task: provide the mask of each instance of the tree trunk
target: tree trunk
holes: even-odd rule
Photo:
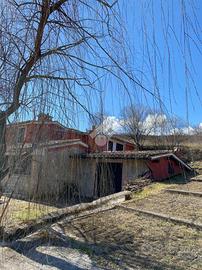
[[[143,150],[143,146],[138,142],[136,142],[136,146],[138,151],[139,151]]]
[[[0,180],[4,177],[6,168],[6,158],[5,154],[6,150],[6,142],[5,138],[6,132],[6,118],[4,113],[0,112]]]

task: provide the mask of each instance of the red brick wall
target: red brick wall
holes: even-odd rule
[[[63,139],[65,132],[65,128],[63,128],[59,125],[56,123],[46,123],[42,124],[38,123],[39,124],[32,122],[34,123],[23,124],[19,124],[8,126],[6,132],[6,141],[8,145],[14,144],[16,143],[16,139],[15,139],[17,135],[18,129],[24,127],[25,129],[24,143],[32,143],[43,142],[53,140],[58,140]]]
[[[27,126],[27,128],[25,142],[28,143],[40,142],[54,140],[59,140],[63,138],[65,131],[65,129],[54,123],[46,123],[44,124],[32,124]]]
[[[128,143],[126,143],[125,146],[125,151],[132,151],[136,149],[135,145]]]
[[[31,143],[44,142],[52,140],[62,140],[75,139],[79,139],[83,142],[89,146],[88,152],[97,152],[106,151],[107,149],[107,143],[104,147],[100,147],[95,143],[95,139],[90,136],[89,134],[80,132],[80,131],[68,129],[63,128],[63,127],[58,124],[51,121],[50,122],[42,123],[30,122],[26,124],[21,124],[11,125],[7,127],[6,137],[7,145],[17,144],[16,143],[16,138],[17,136],[18,128],[24,127],[25,128],[25,132],[24,143]],[[126,143],[125,146],[125,151],[131,151],[135,149],[134,145],[130,144],[131,143]]]

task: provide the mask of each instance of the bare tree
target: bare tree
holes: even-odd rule
[[[93,129],[101,125],[106,117],[107,116],[102,113],[98,112],[94,114],[92,114],[90,115],[89,120],[89,129]]]
[[[124,109],[122,113],[123,118],[122,123],[123,128],[129,137],[133,140],[136,145],[138,150],[141,150],[143,147],[145,139],[154,129],[154,125],[153,121],[155,118],[155,114],[153,114],[151,110],[147,108],[142,105],[132,105],[125,108]],[[152,115],[153,116],[152,123],[148,123],[148,117]]]
[[[196,125],[193,127],[194,131],[193,130],[194,135],[201,136],[202,134],[202,128],[201,124],[197,125]]]
[[[173,115],[171,116],[165,115],[163,121],[156,121],[156,130],[158,131],[156,135],[158,135],[156,144],[159,146],[160,145],[169,146],[171,147],[176,146],[180,146],[181,143],[185,141],[186,137],[186,135],[189,135],[190,130],[191,132],[191,127],[187,127],[186,123],[183,119],[178,116]]]
[[[113,43],[117,43],[116,50],[121,44],[120,40],[115,38],[118,34],[116,27],[120,27],[116,7],[118,1],[97,0],[93,1],[69,0],[41,0],[23,1],[9,0],[0,2],[0,19],[1,23],[0,36],[0,126],[0,172],[3,173],[5,161],[4,155],[5,151],[5,127],[6,121],[12,115],[17,112],[30,111],[33,107],[36,112],[44,111],[46,108],[62,112],[68,118],[70,113],[74,111],[77,104],[85,111],[89,112],[87,105],[94,92],[98,90],[97,81],[106,74],[111,74],[117,78],[115,70],[117,68],[127,76],[125,71],[118,62],[116,55],[112,55],[114,50],[109,46]],[[86,96],[86,101],[82,98]]]

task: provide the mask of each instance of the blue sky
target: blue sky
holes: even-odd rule
[[[83,90],[76,86],[74,89],[81,102],[85,104],[92,113],[100,112],[103,107],[103,113],[120,119],[122,109],[132,103],[139,103],[150,107],[156,111],[162,111],[167,114],[179,116],[187,122],[187,126],[192,125],[196,125],[202,122],[202,79],[201,65],[202,61],[202,0],[119,0],[118,10],[121,14],[119,23],[112,18],[112,26],[118,31],[115,35],[120,43],[118,48],[117,42],[107,45],[108,39],[106,39],[105,45],[109,52],[125,71],[147,90],[143,89],[124,75],[122,71],[115,71],[120,80],[106,72],[102,78],[97,83],[98,92],[93,89]],[[47,111],[51,113],[55,120],[59,121],[66,125],[72,126],[84,130],[89,127],[89,122],[87,116],[81,108],[74,108],[74,104],[64,106],[68,114],[70,114],[70,123],[65,119],[64,112],[58,108],[60,104],[58,100],[50,109],[47,105]],[[102,58],[107,58],[96,45],[96,41],[92,46]],[[87,60],[97,63],[97,59],[95,59],[85,51]],[[24,120],[32,118],[30,109],[28,113],[23,115]],[[93,22],[91,29],[92,33],[97,31],[95,23]],[[37,105],[40,111],[40,103],[36,100]],[[103,75],[101,71],[96,74]],[[31,84],[29,89],[33,90]]]
[[[121,0],[120,6],[125,22],[125,29],[127,30],[126,41],[127,64],[137,79],[142,80],[143,86],[160,98],[164,104],[168,113],[177,115],[187,121],[187,125],[195,125],[202,122],[202,79],[201,81],[202,74],[201,70],[202,56],[202,1],[183,1],[171,0],[167,1],[155,0],[151,1],[143,0],[139,1],[131,0],[127,1]],[[115,79],[111,81],[105,82],[107,89],[105,96],[105,112],[110,115],[120,116],[121,108],[129,103],[129,99],[126,93],[121,89],[121,85]],[[152,96],[147,94],[144,90],[128,81],[127,85],[134,103],[140,102],[152,107],[158,108],[159,104]],[[118,87],[122,94],[116,91]]]

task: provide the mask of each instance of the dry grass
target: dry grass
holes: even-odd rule
[[[197,173],[201,174],[202,172],[202,161],[201,160],[199,161],[195,161],[190,163],[190,165]]]
[[[75,245],[81,246],[85,245],[92,250],[92,258],[96,261],[98,266],[104,269],[139,269],[143,270],[154,269],[185,270],[190,269],[202,269],[202,263],[200,259],[202,244],[201,240],[202,236],[201,232],[181,225],[176,225],[172,223],[138,214],[118,209],[97,214],[83,219],[73,221],[67,224],[61,222],[60,226],[68,237],[73,240]]]
[[[186,219],[193,222],[197,222],[201,224],[202,224],[202,200],[200,197],[196,197],[192,196],[192,197],[184,195],[170,193],[166,192],[162,192],[154,196],[150,196],[140,201],[136,201],[128,202],[127,206],[153,212],[160,214],[167,215],[178,218]]]
[[[11,229],[15,227],[21,226],[28,223],[32,222],[37,219],[53,211],[57,211],[57,208],[37,203],[25,201],[23,200],[19,200],[12,198],[8,204],[8,197],[2,197],[1,200],[0,210],[0,214],[2,214],[5,209],[5,212],[1,221],[1,226],[3,226],[6,231]]]
[[[142,191],[133,193],[132,196],[132,200],[134,200],[134,201],[143,199],[151,195],[154,195],[159,193],[163,190],[167,188],[171,188],[176,186],[176,184],[172,184],[165,182],[161,182],[163,183],[153,183],[143,189]]]

